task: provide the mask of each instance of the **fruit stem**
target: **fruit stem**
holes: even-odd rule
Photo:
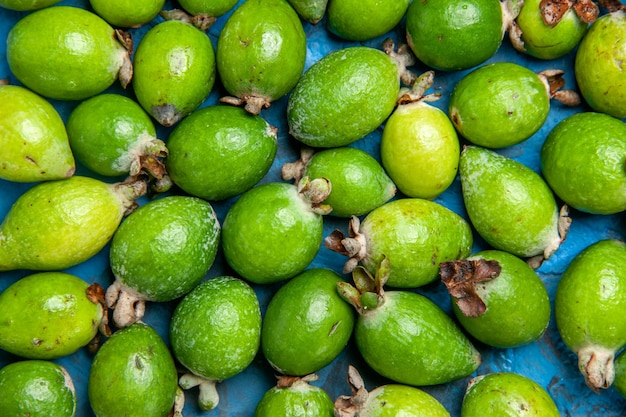
[[[145,299],[137,293],[123,284],[118,278],[107,289],[105,297],[107,306],[113,310],[113,319],[116,326],[121,328],[127,327],[142,319],[145,313]]]
[[[323,203],[328,197],[332,190],[332,185],[328,179],[324,178],[316,178],[310,181],[309,177],[303,177],[297,185],[299,194],[310,204],[311,210],[315,213],[322,215],[329,214],[332,210],[331,206]]]
[[[184,407],[185,403],[185,398],[184,391],[179,387],[177,387],[176,392],[175,400],[171,417],[183,417],[182,411]]]
[[[199,14],[193,16],[180,9],[173,9],[169,10],[164,10],[160,12],[161,17],[162,17],[166,20],[176,20],[184,22],[189,24],[204,32],[205,32],[216,22],[216,17],[212,16],[208,14]]]
[[[566,90],[560,89],[565,85],[565,81],[563,77],[564,71],[556,69],[547,69],[537,73],[546,88],[549,98],[554,99],[567,106],[578,106],[581,102],[580,95],[575,91],[570,89]]]
[[[578,357],[578,366],[580,371],[583,375],[587,384],[594,392],[598,393],[600,389],[607,389],[613,383],[615,375],[614,363],[614,358],[615,350],[596,345],[590,345],[580,349],[577,353]]]
[[[324,244],[328,249],[349,257],[348,261],[344,265],[343,274],[351,273],[358,264],[358,262],[366,256],[367,252],[366,238],[363,234],[359,233],[360,221],[358,217],[352,216],[349,225],[349,237],[346,237],[342,231],[336,230],[324,239]]]
[[[406,85],[413,85],[417,77],[416,74],[409,70],[407,68],[417,63],[416,58],[407,44],[400,44],[398,48],[396,49],[393,39],[388,38],[383,41],[383,50],[389,57],[395,61],[398,71],[398,75],[402,83]]]
[[[137,199],[147,194],[147,185],[144,181],[137,179],[138,180],[131,179],[126,181],[115,183],[110,185],[113,193],[118,199],[124,211],[125,216],[133,212],[138,206]]]
[[[411,89],[401,89],[397,103],[401,105],[409,104],[417,102],[433,102],[438,100],[442,97],[440,93],[435,93],[426,95],[425,92],[433,86],[434,82],[434,71],[431,70],[424,73],[417,77],[413,84]]]
[[[284,164],[281,169],[281,175],[283,180],[288,181],[293,179],[296,186],[300,181],[304,175],[306,167],[313,157],[315,153],[315,149],[303,146],[300,151],[300,157],[297,161]]]
[[[179,383],[182,389],[189,389],[198,386],[199,390],[198,403],[201,409],[206,411],[214,409],[219,404],[219,396],[216,387],[218,381],[198,376],[190,373],[187,373],[180,376]]]
[[[353,393],[353,396],[339,396],[335,402],[335,416],[340,417],[354,417],[359,415],[366,404],[369,396],[369,394],[365,387],[364,382],[357,369],[353,366],[349,364],[348,371],[348,382]]]

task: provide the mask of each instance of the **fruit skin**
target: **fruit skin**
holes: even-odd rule
[[[72,176],[75,171],[75,161],[69,144],[64,122],[54,107],[46,100],[24,87],[8,85],[0,85],[0,114],[2,134],[0,145],[3,150],[0,160],[0,178],[11,181],[20,182],[33,182],[62,179]]]
[[[32,417],[74,417],[76,413],[77,401],[75,389],[71,377],[64,367],[53,362],[41,360],[26,360],[11,363],[0,369],[0,409],[5,416],[19,416],[24,415]]]
[[[383,166],[400,191],[406,196],[427,199],[433,199],[446,190],[453,182],[457,174],[460,151],[460,146],[455,129],[447,115],[441,110],[422,101],[407,104],[399,105],[386,122],[382,135],[380,152]]]
[[[621,63],[626,59],[626,11],[621,10],[601,16],[593,23],[580,43],[576,54],[574,67],[576,79],[580,92],[589,106],[595,111],[605,113],[620,119],[626,117],[626,82],[623,76],[623,67]]]
[[[540,129],[548,118],[550,107],[550,98],[546,87],[536,72],[512,62],[499,62],[482,66],[462,78],[455,86],[450,98],[449,107],[450,118],[461,135],[475,145],[491,148],[501,148],[514,145],[527,139]]]
[[[134,69],[133,86],[138,102],[159,124],[168,127],[173,125],[195,109],[208,97],[215,83],[216,71],[215,53],[211,41],[206,34],[190,24],[177,20],[170,20],[159,23],[146,33],[137,47],[134,58]]]
[[[265,393],[257,405],[255,410],[254,417],[273,417],[277,416],[290,417],[333,417],[334,404],[328,394],[322,389],[308,383],[317,379],[317,375],[310,375],[302,378],[282,377],[277,384]]]
[[[149,325],[142,323],[136,323],[131,326],[117,331],[102,344],[94,358],[89,372],[88,387],[88,396],[90,405],[96,417],[115,417],[123,415],[132,415],[138,417],[167,417],[174,407],[178,391],[176,366],[168,348],[159,334]]]
[[[571,207],[581,211],[596,214],[613,214],[626,210],[626,173],[624,166],[626,159],[626,123],[602,113],[590,112],[581,112],[568,117],[557,124],[548,135],[541,149],[540,157],[542,174],[556,195]]]
[[[274,101],[284,96],[291,91],[298,81],[304,68],[307,48],[305,33],[298,15],[286,0],[247,0],[232,13],[219,35],[216,54],[218,73],[225,88],[229,93],[247,103],[246,109],[254,114],[258,114],[262,107],[267,107]],[[253,100],[260,100],[261,104],[254,104]]]
[[[410,0],[389,0],[385,1],[369,0],[331,0],[326,11],[328,29],[336,35],[344,39],[355,41],[364,41],[383,35],[393,29],[400,22],[409,6]]]
[[[559,231],[559,210],[551,190],[539,175],[521,163],[490,150],[474,146],[466,146],[461,154],[460,171],[463,198],[468,215],[476,230],[493,248],[509,252],[520,257],[530,257],[543,254],[546,260],[557,250],[561,242]]]
[[[222,16],[235,7],[239,0],[179,0],[179,3],[184,10],[193,15],[206,15],[214,17]]]
[[[398,97],[400,86],[397,66],[392,59],[380,50],[364,46],[352,46],[329,53],[306,70],[296,85],[288,99],[287,112],[289,132],[294,138],[308,146],[325,148],[342,146],[352,143],[375,130],[393,111]]]
[[[149,22],[157,16],[165,3],[165,0],[94,0],[89,0],[90,4],[96,13],[106,20],[110,24],[118,27],[131,28],[141,27],[140,26]]]
[[[478,376],[472,379],[468,385],[463,401],[461,413],[462,417],[518,416],[522,415],[530,417],[559,417],[560,414],[553,400],[545,389],[534,381],[522,375],[509,372],[498,372]]]
[[[39,183],[22,194],[15,202],[0,225],[0,271],[20,269],[41,270],[60,270],[80,263],[90,258],[97,253],[109,242],[127,211],[131,210],[136,199],[146,193],[144,182],[109,184],[93,178],[75,175],[67,179]]]
[[[338,296],[335,284],[344,280],[332,270],[321,268],[311,268],[291,279],[274,294],[266,310],[262,326],[261,347],[265,357],[273,368],[285,375],[296,376],[303,376],[321,369],[337,357],[346,346],[351,336],[355,321],[353,309]]]
[[[20,82],[35,92],[48,98],[62,100],[81,100],[100,93],[112,85],[119,76],[123,85],[128,83],[132,74],[129,53],[117,39],[113,28],[105,21],[97,15],[81,8],[69,6],[55,6],[38,10],[25,16],[14,25],[7,37],[7,61],[12,72]],[[65,42],[61,40],[79,38],[80,42]]]
[[[54,359],[69,355],[88,344],[97,334],[104,315],[104,309],[97,299],[92,295],[95,288],[76,276],[61,272],[41,272],[29,275],[10,285],[0,296],[0,348],[22,357],[32,359]]]
[[[432,68],[447,71],[463,70],[479,65],[494,55],[500,46],[503,36],[503,20],[500,2],[496,0],[436,0],[424,2],[412,2],[406,13],[406,22],[407,42],[419,60]]]
[[[626,355],[623,351],[622,353],[618,355],[614,362],[615,370],[615,377],[614,384],[615,389],[619,392],[622,397],[626,398]]]
[[[0,6],[11,10],[22,11],[36,10],[50,6],[60,2],[62,0],[0,0]]]
[[[194,111],[177,125],[168,137],[167,145],[169,153],[165,161],[166,167],[174,183],[188,193],[209,200],[221,200],[238,195],[250,189],[262,179],[272,166],[278,147],[277,130],[271,126],[261,117],[252,115],[240,108],[229,106],[210,106]]]
[[[328,0],[288,0],[291,5],[302,18],[312,24],[317,24],[323,17],[326,11],[328,3]]]
[[[595,391],[611,386],[614,378],[613,360],[615,353],[626,345],[626,322],[623,318],[626,314],[626,273],[623,268],[626,257],[626,244],[620,240],[606,239],[589,245],[572,260],[562,275],[555,292],[555,314],[556,324],[561,338],[568,348],[578,355],[578,366],[589,387]]]

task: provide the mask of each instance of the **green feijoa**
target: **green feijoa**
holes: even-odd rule
[[[337,283],[342,281],[341,277],[331,270],[322,268],[313,268],[305,271],[289,281],[277,291],[271,299],[264,317],[261,336],[261,348],[265,357],[275,370],[285,375],[302,376],[318,371],[335,359],[345,347],[352,334],[355,319],[353,310],[339,296],[336,290]]]
[[[62,0],[0,0],[0,6],[11,10],[22,11],[26,11],[35,10],[47,7],[55,4],[60,2]]]
[[[146,193],[144,182],[117,183],[109,184],[96,179],[82,176],[73,176],[67,179],[40,183],[25,191],[13,204],[0,226],[0,271],[20,269],[41,270],[57,270],[67,268],[87,260],[100,251],[110,240],[125,214],[133,208],[137,198]]]
[[[613,385],[618,392],[626,399],[626,351],[625,351],[618,355],[614,362],[615,374],[614,384]]]
[[[216,74],[215,53],[209,37],[203,32],[192,25],[179,20],[168,20],[153,26],[140,41],[134,56],[134,69],[133,86],[138,102],[162,126],[171,126],[195,109],[208,97],[214,85]]]
[[[269,125],[262,117],[253,115],[240,108],[229,106],[207,106],[193,112],[176,126],[169,136],[167,143],[169,153],[165,161],[168,173],[175,184],[189,194],[209,200],[221,200],[238,195],[250,189],[262,179],[269,170],[274,160],[278,148],[277,129]]]
[[[463,200],[470,220],[477,231],[493,248],[509,252],[520,257],[531,257],[540,255],[547,260],[559,247],[566,234],[569,219],[565,217],[567,210],[559,210],[552,191],[540,175],[520,162],[504,156],[488,149],[475,146],[466,146],[461,154],[460,173]]]
[[[590,16],[578,14],[579,9],[570,8],[557,18],[548,4],[539,0],[525,0],[515,22],[520,31],[509,32],[517,37],[512,45],[520,51],[539,59],[550,60],[560,58],[575,49],[587,31],[587,27],[590,22]]]
[[[176,299],[191,291],[204,277],[213,264],[217,253],[220,233],[220,226],[212,206],[204,200],[195,197],[170,195],[149,202],[130,214],[118,228],[111,242],[110,251],[110,265],[116,281],[107,289],[106,297],[107,305],[114,309],[113,319],[118,327],[125,327],[142,318],[146,301],[164,302]]]
[[[88,344],[97,334],[100,326],[106,324],[105,311],[101,303],[103,289],[96,284],[90,285],[76,276],[62,272],[40,272],[23,277],[11,285],[0,294],[0,348],[6,351],[25,358],[36,359],[53,359],[69,355]]]
[[[318,376],[314,374],[301,377],[283,376],[278,378],[278,383],[273,387],[264,393],[255,410],[254,417],[274,417],[278,416],[287,417],[334,417],[334,406],[333,402],[327,393],[322,389],[316,386],[310,384],[310,382],[317,380]]]
[[[93,359],[88,378],[88,393],[89,403],[96,417],[116,417],[124,415],[131,415],[135,417],[156,417],[179,416],[182,408],[182,397],[177,382],[177,369],[173,358],[167,346],[159,334],[147,324],[139,322],[117,331],[103,343]]]
[[[415,387],[399,384],[387,384],[379,386],[368,392],[365,388],[363,380],[357,370],[350,364],[348,372],[348,380],[354,394],[350,396],[340,396],[335,403],[335,415],[346,417],[395,417],[400,416],[423,417],[450,417],[449,413],[437,399],[424,391]]]
[[[373,156],[358,148],[345,146],[315,151],[310,148],[302,148],[300,160],[283,165],[282,172],[283,180],[294,179],[297,184],[302,177],[317,178],[326,178],[332,183],[332,189],[325,202],[332,207],[331,215],[338,217],[360,216],[367,213],[388,201],[396,195],[396,186],[380,164]]]
[[[417,198],[404,198],[391,201],[371,211],[361,223],[357,217],[352,218],[349,225],[349,237],[338,229],[325,238],[324,244],[330,249],[350,257],[344,267],[344,272],[351,272],[359,262],[372,274],[385,256],[391,262],[388,285],[401,288],[415,288],[437,280],[440,263],[469,256],[473,242],[472,231],[468,222],[451,210],[436,202]]]
[[[288,0],[291,5],[301,17],[303,19],[313,24],[317,24],[322,19],[325,14],[328,4],[328,0]]]
[[[611,115],[617,118],[626,118],[626,81],[623,76],[623,68],[622,63],[626,58],[626,11],[619,10],[602,16],[593,22],[578,46],[574,65],[576,80],[581,93],[586,102],[593,110]]]
[[[272,102],[284,96],[292,90],[298,81],[304,68],[306,55],[306,36],[299,16],[286,0],[247,0],[230,16],[220,33],[216,53],[218,73],[225,88],[231,96],[222,100],[237,105],[245,105],[246,110],[253,114],[259,114],[262,109],[269,107]]]
[[[287,116],[290,134],[304,144],[313,147],[337,147],[352,143],[375,130],[391,113],[395,107],[400,87],[400,82],[398,66],[390,56],[375,48],[364,46],[352,46],[331,52],[309,67],[299,80],[288,99]]]
[[[3,150],[0,159],[0,178],[11,181],[22,182],[33,182],[62,179],[72,176],[75,171],[75,161],[70,147],[64,122],[54,107],[46,100],[24,87],[8,85],[0,85],[0,129],[3,133],[0,137],[0,145]]]
[[[358,316],[354,331],[355,344],[362,357],[371,368],[379,374],[397,383],[418,386],[441,384],[453,381],[468,376],[477,369],[481,362],[481,355],[453,320],[440,307],[425,296],[416,292],[399,290],[386,292],[382,289],[389,277],[390,267],[389,259],[385,258],[380,264],[374,277],[361,266],[354,269],[353,276],[356,288],[346,282],[337,284],[340,295],[357,310]]]
[[[626,274],[623,267],[626,257],[626,245],[622,241],[607,239],[589,245],[572,260],[563,274],[557,286],[555,297],[555,317],[558,330],[563,341],[578,357],[578,367],[583,375],[588,386],[596,392],[600,389],[609,387],[613,382],[615,373],[613,363],[615,354],[626,345]]]
[[[453,183],[458,170],[460,146],[455,128],[445,112],[427,103],[433,96],[423,94],[433,84],[434,72],[427,72],[420,77],[413,86],[413,91],[402,96],[396,109],[388,119],[383,129],[380,148],[382,165],[402,193],[409,197],[433,199],[445,191]]]
[[[334,34],[344,39],[355,41],[363,41],[372,39],[385,34],[398,25],[404,16],[411,0],[386,0],[382,1],[374,0],[330,0],[326,11],[328,28]]]
[[[204,16],[216,18],[225,14],[235,7],[239,0],[179,0],[178,2],[183,9],[194,16]]]
[[[11,363],[0,369],[0,410],[4,416],[54,417],[72,417],[76,416],[77,400],[74,384],[71,377],[64,367],[53,362],[44,360],[24,360]]]
[[[461,417],[496,417],[507,416],[550,417],[559,417],[560,415],[555,403],[548,392],[543,387],[533,380],[523,375],[510,372],[498,372],[478,376],[470,380],[463,399],[461,413]]]
[[[128,84],[132,76],[132,65],[129,52],[118,39],[115,30],[104,20],[94,13],[81,8],[69,6],[56,6],[41,9],[26,15],[16,23],[8,34],[7,43],[7,61],[12,72],[20,82],[37,93],[49,98],[63,100],[81,100],[100,93],[112,85],[118,77],[123,86]]]
[[[612,214],[624,211],[626,207],[626,124],[622,121],[606,114],[593,112],[581,112],[568,117],[557,124],[548,135],[542,147],[540,157],[542,174],[556,195],[570,206],[580,211],[597,214]]]
[[[88,0],[95,12],[109,23],[114,26],[126,28],[137,28],[149,22],[158,15],[166,0]]]
[[[507,252],[495,250],[485,250],[477,253],[466,259],[448,262],[440,265],[441,277],[450,294],[454,313],[465,330],[480,342],[499,348],[513,348],[536,341],[543,335],[549,323],[551,310],[547,291],[541,279],[528,263]]]
[[[320,178],[309,181],[307,177],[296,186],[291,184],[276,182],[264,183],[245,192],[229,209],[223,222],[222,231],[222,247],[227,263],[244,278],[254,283],[265,284],[286,280],[304,271],[314,258],[320,248],[323,236],[323,214],[327,214],[331,209],[322,204],[330,191],[330,184],[327,180]]]
[[[176,359],[189,371],[178,380],[182,389],[189,389],[195,386],[199,386],[198,402],[201,409],[208,410],[216,407],[219,399],[216,389],[216,383],[235,376],[248,367],[259,350],[261,327],[261,315],[258,299],[253,289],[245,281],[229,276],[221,276],[204,281],[187,294],[178,305],[173,313],[169,333],[171,345]]]
[[[136,177],[142,173],[147,173],[156,181],[169,184],[162,160],[168,153],[164,142],[156,137],[156,130],[152,121],[139,104],[127,97],[116,94],[102,94],[90,98],[80,103],[71,113],[67,122],[67,132],[71,148],[77,160],[95,173],[105,176],[127,176]],[[164,192],[167,186],[158,188]]]
[[[518,64],[511,62],[498,62],[482,66],[463,77],[455,86],[451,94],[448,111],[451,119],[459,133],[466,139],[476,145],[491,148],[502,148],[519,143],[529,138],[542,127],[547,119],[550,108],[550,95],[546,77]]]
[[[428,66],[438,70],[451,71],[467,69],[479,65],[494,55],[499,48],[503,38],[504,32],[508,24],[503,17],[503,9],[499,0],[436,0],[424,2],[420,1],[412,2],[406,13],[406,30],[408,43],[418,59]]]

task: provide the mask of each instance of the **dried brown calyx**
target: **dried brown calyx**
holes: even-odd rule
[[[599,8],[593,1],[589,0],[541,0],[540,7],[544,23],[549,26],[554,26],[559,23],[567,11],[573,9],[581,21],[589,24],[596,20],[599,14]]]
[[[108,319],[108,310],[105,299],[105,290],[99,283],[92,283],[85,291],[87,297],[92,303],[100,305],[102,309],[102,317],[99,324],[99,333],[88,343],[88,348],[91,353],[95,353],[99,348],[101,344],[102,336],[111,336],[112,332],[109,326]]]
[[[497,261],[481,259],[466,259],[440,263],[440,276],[448,291],[463,314],[468,317],[478,317],[486,312],[486,306],[476,290],[476,285],[482,282],[489,281],[499,276],[501,271],[501,266]]]
[[[192,25],[202,31],[206,32],[216,21],[216,17],[206,14],[191,15],[180,9],[173,9],[169,10],[164,10],[160,12],[161,17],[167,20],[178,20]]]
[[[348,237],[340,230],[335,230],[328,236],[324,239],[324,244],[328,249],[349,257],[348,261],[344,264],[343,273],[351,273],[362,259],[366,256],[367,251],[366,246],[366,239],[364,235],[359,232],[360,226],[360,221],[358,217],[352,216],[348,226]]]
[[[339,417],[354,417],[359,415],[359,413],[364,407],[367,401],[369,394],[365,387],[364,382],[357,369],[353,366],[349,364],[348,373],[348,381],[353,394],[352,396],[339,396],[335,402],[335,415]]]
[[[549,97],[556,100],[565,105],[570,106],[578,106],[581,102],[580,95],[575,90],[567,89],[562,89],[565,84],[565,79],[563,78],[564,72],[563,70],[553,69],[547,69],[538,73],[538,75],[546,87]]]
[[[294,183],[297,185],[304,176],[305,171],[308,164],[311,160],[316,151],[312,148],[306,147],[301,147],[300,157],[297,161],[293,162],[289,162],[284,164],[281,169],[281,175],[283,180],[287,181],[294,180]]]
[[[416,58],[407,44],[400,44],[397,49],[395,43],[390,37],[384,40],[382,47],[385,53],[396,62],[398,69],[398,74],[402,83],[409,86],[413,85],[417,77],[416,74],[409,70],[408,67],[415,65],[417,61]]]

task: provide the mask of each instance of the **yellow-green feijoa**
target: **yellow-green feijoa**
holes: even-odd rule
[[[318,150],[316,151],[310,148],[302,148],[300,159],[296,162],[283,164],[282,175],[285,180],[294,179],[297,184],[303,177],[316,178],[326,178],[332,183],[332,190],[324,202],[332,207],[331,216],[342,217],[360,216],[366,214],[393,198],[396,193],[396,186],[379,162],[367,152],[358,148],[347,146]]]
[[[69,6],[57,6],[43,8],[25,16],[14,25],[7,37],[7,61],[12,72],[21,83],[44,97],[61,100],[81,100],[100,93],[112,85],[118,78],[123,86],[127,85],[132,77],[132,65],[129,51],[118,39],[119,34],[104,20],[96,14],[82,8]]]
[[[411,0],[366,0],[362,1],[354,0],[330,0],[326,12],[328,29],[334,34],[344,39],[354,41],[366,41],[383,35],[398,25],[404,16]]]
[[[216,73],[215,53],[208,35],[191,24],[178,20],[167,20],[152,27],[140,41],[134,56],[134,74],[132,83],[138,102],[162,126],[171,126],[194,110],[208,97],[215,83]]]
[[[614,384],[613,385],[618,392],[626,399],[626,352],[622,352],[622,353],[618,355],[614,362],[615,374]]]
[[[626,210],[626,124],[621,120],[603,113],[591,112],[581,112],[568,117],[559,122],[549,133],[542,147],[540,157],[542,174],[556,195],[571,207],[581,211],[596,214],[614,214]]]
[[[511,372],[496,372],[478,376],[470,380],[462,402],[461,417],[493,417],[510,416],[547,417],[559,417],[560,413],[554,401],[546,389],[533,380],[523,375]]]
[[[110,247],[110,265],[116,281],[108,287],[106,294],[107,305],[114,309],[113,319],[118,327],[125,327],[142,318],[146,301],[164,302],[173,300],[187,294],[203,279],[213,264],[217,253],[220,234],[220,225],[212,206],[198,197],[169,195],[159,199],[150,201],[133,212],[122,222],[112,239]]]
[[[460,155],[460,146],[456,130],[445,112],[427,103],[430,96],[423,94],[433,83],[434,75],[431,71],[421,76],[415,84],[411,93],[403,95],[398,106],[387,120],[383,129],[380,147],[382,165],[398,188],[405,196],[417,198],[433,199],[445,191],[453,182],[457,174]]]
[[[476,146],[466,146],[461,154],[460,173],[463,199],[470,221],[477,231],[493,248],[509,252],[520,257],[531,257],[541,255],[546,260],[558,249],[566,234],[567,218],[561,215],[552,191],[540,175],[520,162],[487,149]]]
[[[156,137],[156,130],[152,120],[137,102],[125,96],[111,93],[97,95],[81,102],[70,114],[66,127],[71,148],[77,160],[95,173],[105,176],[129,176],[135,178],[142,174],[147,174],[160,191],[166,191],[171,185],[162,161],[167,154],[167,148],[164,142]]]
[[[228,12],[233,9],[238,2],[238,0],[179,0],[178,2],[183,9],[194,16],[203,16],[216,18],[226,14]]]
[[[35,10],[51,6],[55,4],[60,2],[62,0],[0,0],[0,6],[11,10],[22,11],[26,11]]]
[[[332,270],[321,268],[311,268],[290,280],[275,293],[268,304],[263,321],[261,337],[261,348],[265,357],[275,370],[285,375],[294,376],[303,376],[318,371],[335,359],[343,350],[351,337],[355,319],[353,309],[341,299],[336,290],[337,283],[344,280]]]
[[[286,0],[247,0],[232,13],[220,33],[216,50],[217,68],[221,82],[231,97],[222,99],[233,104],[245,105],[246,110],[253,114],[259,114],[262,109],[270,106],[272,102],[284,96],[292,90],[300,78],[304,68],[307,49],[305,33],[299,16]]]
[[[97,284],[90,285],[79,277],[63,272],[39,272],[24,277],[12,284],[0,294],[0,348],[23,358],[36,359],[54,359],[69,355],[88,344],[97,335],[100,328],[106,325],[106,313],[102,303],[103,289]],[[105,327],[101,329],[106,332]]]
[[[179,380],[180,386],[185,390],[199,385],[198,403],[201,409],[206,410],[215,408],[220,400],[215,386],[219,382],[237,375],[248,367],[255,357],[259,349],[261,328],[261,315],[258,299],[252,287],[243,280],[229,276],[219,276],[202,282],[183,298],[174,311],[171,319],[169,335],[174,356],[189,372],[184,374]]]
[[[556,324],[562,340],[568,348],[578,355],[578,367],[583,375],[588,386],[595,391],[607,388],[612,384],[615,374],[613,362],[615,354],[621,350],[626,344],[626,274],[623,267],[626,257],[626,244],[620,240],[606,239],[590,244],[574,258],[564,272],[557,286],[555,297],[555,312]]]
[[[605,113],[620,119],[626,117],[626,81],[623,76],[622,61],[626,59],[626,11],[619,10],[604,15],[593,22],[579,44],[575,58],[575,73],[578,86],[583,97],[589,106],[595,111]]]
[[[313,24],[317,24],[322,19],[325,14],[328,4],[328,0],[288,0],[291,5],[301,17],[303,19]]]
[[[274,417],[278,416],[287,417],[334,417],[334,405],[332,400],[326,392],[321,388],[309,383],[318,379],[318,375],[310,374],[302,377],[283,376],[279,377],[276,385],[264,393],[255,410],[254,417]]]
[[[250,114],[241,108],[223,105],[204,107],[193,112],[176,126],[170,134],[167,141],[168,153],[165,163],[172,182],[189,194],[208,200],[221,200],[238,195],[250,189],[266,175],[274,161],[278,148],[277,129],[270,125],[260,116]]]
[[[113,26],[125,28],[137,28],[149,22],[157,16],[163,7],[166,0],[88,0],[95,12]]]
[[[344,267],[344,272],[351,272],[357,264],[363,265],[370,273],[374,273],[385,256],[391,263],[388,285],[401,288],[416,288],[432,282],[438,278],[440,263],[469,256],[473,242],[472,230],[468,222],[462,217],[439,203],[419,198],[404,198],[390,201],[371,211],[361,222],[356,216],[352,217],[349,226],[349,236],[337,230],[325,238],[324,244],[330,249],[350,257]]]
[[[335,403],[335,414],[344,417],[395,417],[400,416],[423,417],[450,417],[450,413],[445,408],[435,397],[420,389],[412,386],[400,384],[389,384],[381,385],[368,392],[365,388],[363,380],[357,370],[350,365],[348,371],[348,380],[353,392],[353,396],[340,396]]]
[[[76,392],[73,381],[70,375],[64,367],[51,361],[43,360],[25,360],[11,363],[0,369],[0,410],[3,416],[56,417],[72,417],[76,416],[77,402]]]
[[[390,115],[395,107],[400,88],[399,70],[395,60],[382,51],[368,46],[352,46],[333,51],[316,62],[306,70],[296,85],[288,99],[287,116],[290,134],[301,143],[311,147],[336,147],[350,144],[372,132]]]
[[[117,417],[123,415],[131,415],[137,417],[154,417],[181,416],[180,412],[184,399],[177,383],[177,369],[171,353],[161,336],[148,324],[139,322],[117,331],[102,344],[93,359],[89,372],[87,390],[89,403],[96,417]]]
[[[73,176],[67,179],[40,183],[29,189],[15,201],[0,226],[0,271],[20,269],[41,270],[60,270],[80,263],[90,258],[97,253],[109,242],[125,214],[133,208],[136,199],[146,193],[146,185],[142,182],[117,183],[109,184],[94,178],[79,176]]]
[[[3,151],[0,157],[0,178],[11,181],[20,182],[35,182],[68,178],[75,173],[75,160],[69,143],[65,125],[61,117],[54,107],[46,100],[28,89],[20,86],[6,85],[0,85],[0,128],[3,132],[0,138],[0,145]]]
[[[549,297],[545,286],[539,276],[527,262],[507,252],[496,250],[486,250],[474,254],[466,259],[448,262],[440,265],[441,278],[450,293],[454,314],[466,331],[482,343],[499,348],[511,348],[521,346],[538,340],[545,332],[549,323],[551,310]]]

